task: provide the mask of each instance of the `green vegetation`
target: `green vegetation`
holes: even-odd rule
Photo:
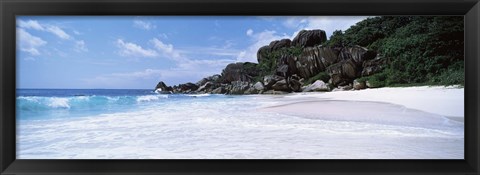
[[[327,83],[330,78],[330,76],[325,72],[320,72],[320,73],[310,78],[303,83],[306,85],[311,84],[315,82],[317,80],[321,80],[326,83]]]
[[[368,80],[368,84],[372,87],[382,87],[386,86],[387,83],[386,82],[387,74],[385,72],[381,72],[370,76],[358,78],[357,81],[360,82],[367,82]]]
[[[341,47],[359,45],[376,51],[387,57],[389,63],[385,71],[374,77],[365,77],[371,83],[382,85],[390,86],[402,84],[425,84],[440,85],[464,84],[464,67],[463,63],[464,53],[464,21],[462,16],[438,16],[434,17],[424,16],[387,16],[379,17],[369,18],[358,23],[345,31],[335,31],[326,45]]]

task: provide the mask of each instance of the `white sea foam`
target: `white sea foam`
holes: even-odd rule
[[[66,109],[70,108],[69,102],[69,98],[51,97],[53,98],[49,98],[49,102],[48,106],[49,106],[53,108],[68,108]]]
[[[186,96],[195,97],[206,97],[212,95],[210,94],[189,94]]]
[[[386,110],[393,110],[389,117],[378,121],[379,117],[361,120],[346,120],[352,118],[351,113],[339,113],[337,117],[343,117],[345,120],[334,120],[328,117],[322,118],[288,114],[280,112],[264,112],[257,110],[265,106],[282,104],[282,96],[242,96],[242,97],[210,99],[204,98],[188,99],[182,103],[176,102],[149,105],[137,111],[103,114],[84,118],[28,121],[20,121],[17,134],[17,158],[22,159],[32,158],[37,159],[45,158],[102,159],[128,158],[135,159],[153,158],[157,159],[184,158],[246,158],[261,159],[265,158],[330,159],[356,158],[361,159],[464,159],[464,145],[463,123],[450,120],[439,115],[431,114],[425,117],[426,112],[407,108],[398,109],[395,105],[372,103],[361,104],[365,109]],[[406,115],[395,116],[395,110],[406,110],[410,116],[399,122],[398,118]],[[356,113],[361,117],[368,117],[371,113]],[[144,98],[154,98],[150,96]]]
[[[87,101],[91,99],[92,98],[97,97],[95,96],[78,96],[73,98],[76,100],[83,100]]]
[[[145,102],[156,101],[162,99],[168,98],[168,95],[145,95],[143,96],[138,96],[136,100],[138,102]]]

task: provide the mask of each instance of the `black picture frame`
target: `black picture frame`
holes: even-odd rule
[[[326,174],[473,174],[478,174],[480,170],[479,120],[478,109],[480,97],[478,84],[480,79],[479,73],[480,67],[479,61],[480,57],[479,45],[480,39],[480,4],[478,0],[323,0],[222,0],[206,0],[202,1],[192,0],[102,0],[0,0],[1,47],[0,72],[0,174],[219,174]],[[16,161],[15,114],[15,78],[16,73],[15,58],[16,49],[15,36],[15,15],[287,15],[429,15],[463,15],[465,19],[465,160],[459,160],[30,160],[24,159]]]

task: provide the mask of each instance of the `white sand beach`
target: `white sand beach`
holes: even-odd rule
[[[264,110],[276,110],[302,112],[320,112],[321,108],[317,108],[314,104],[319,101],[330,100],[355,101],[374,102],[388,103],[403,106],[407,108],[419,110],[430,113],[441,115],[447,117],[464,118],[464,88],[459,88],[455,86],[443,87],[445,86],[420,86],[418,87],[406,87],[384,88],[370,89],[350,91],[319,92],[317,93],[299,93],[286,95],[282,101],[281,106],[271,107]],[[303,108],[299,111],[299,107]]]

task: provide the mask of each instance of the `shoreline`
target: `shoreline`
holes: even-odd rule
[[[416,86],[414,87],[389,87],[370,89],[347,91],[321,92],[296,93],[290,94],[280,95],[283,103],[276,106],[271,106],[266,108],[286,108],[281,110],[293,111],[297,110],[293,106],[299,107],[295,104],[302,103],[307,106],[312,103],[323,102],[331,100],[354,102],[378,102],[403,106],[406,108],[417,110],[439,115],[457,121],[463,122],[464,114],[464,88],[459,88],[455,86],[451,86],[447,87],[443,86]],[[303,108],[303,111],[312,112],[316,111],[316,106],[310,106],[313,108]],[[259,110],[266,110],[264,108]]]

